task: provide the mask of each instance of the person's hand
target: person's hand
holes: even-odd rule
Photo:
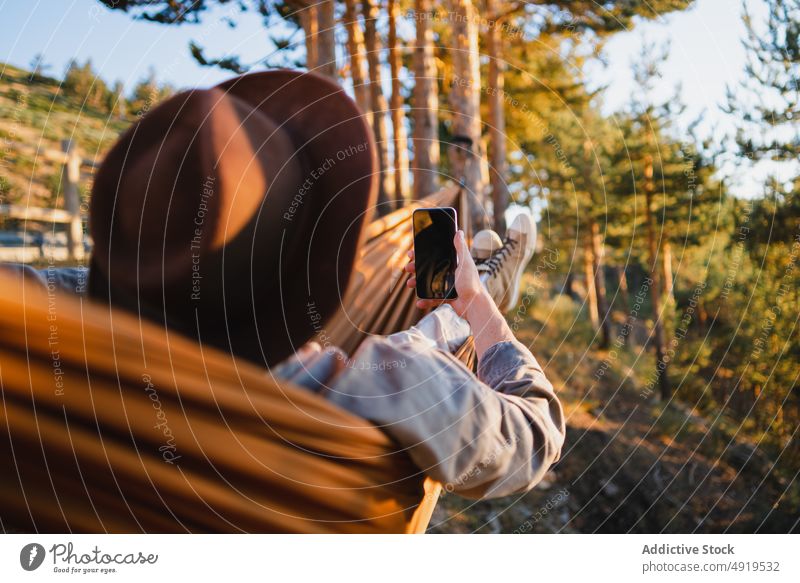
[[[450,300],[417,299],[416,306],[421,309],[428,309],[444,303],[449,303],[460,317],[465,317],[470,306],[477,298],[487,293],[480,281],[478,272],[466,242],[463,231],[459,230],[455,235],[454,244],[457,253],[458,263],[455,273],[455,287],[459,298]],[[410,260],[404,270],[412,274],[407,283],[407,287],[416,288],[415,256],[413,249],[408,254]]]

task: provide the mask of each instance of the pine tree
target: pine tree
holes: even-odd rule
[[[173,94],[174,90],[170,85],[166,84],[162,85],[158,83],[156,76],[155,70],[151,68],[147,77],[138,82],[134,87],[131,94],[128,99],[129,113],[140,117],[144,115],[160,102]]]
[[[748,36],[745,42],[748,58],[743,81],[738,88],[729,90],[728,107],[738,124],[736,139],[743,157],[755,163],[766,160],[788,167],[795,177],[785,182],[770,176],[764,187],[763,195],[751,201],[741,201],[735,214],[738,234],[748,253],[736,257],[738,267],[725,291],[727,295],[720,303],[731,340],[715,347],[714,355],[736,385],[726,387],[725,404],[741,418],[754,425],[764,441],[791,467],[796,468],[800,455],[796,432],[800,417],[800,388],[797,371],[800,360],[800,329],[797,325],[800,282],[800,176],[796,165],[800,149],[800,0],[767,0],[766,22],[756,23],[746,9],[743,17]],[[791,469],[786,477],[794,480]]]
[[[124,84],[120,81],[116,81],[107,96],[106,108],[109,114],[114,115],[119,119],[123,119],[127,117],[127,102],[124,93]]]
[[[439,128],[438,117],[439,112],[438,83],[438,73],[435,59],[433,23],[434,13],[431,0],[414,0],[414,11],[416,27],[416,41],[413,58],[414,72],[413,105],[413,127],[412,140],[414,156],[413,167],[414,187],[414,199],[420,199],[436,191],[437,175],[439,170],[440,152],[438,137]]]
[[[504,157],[509,150],[505,133],[505,110],[498,96],[504,93],[506,55],[511,45],[524,39],[524,45],[547,41],[549,36],[555,35],[566,38],[568,43],[598,43],[604,36],[633,27],[634,19],[653,19],[671,11],[684,9],[691,4],[691,0],[622,1],[597,3],[568,1],[516,2],[505,0],[483,0],[484,19],[487,23],[482,32],[488,59],[485,96],[488,106],[488,135],[490,163],[490,178],[496,229],[504,229],[504,211],[508,204],[510,195],[506,173],[507,161]],[[523,70],[527,70],[531,64],[529,60],[521,63]]]
[[[362,8],[364,19],[364,32],[372,116],[379,167],[379,188],[377,213],[382,214],[387,214],[396,208],[394,188],[393,167],[390,160],[389,149],[388,103],[383,90],[383,67],[381,58],[382,44],[378,29],[378,19],[380,15],[377,0],[362,0]]]
[[[29,67],[31,71],[31,76],[32,80],[37,81],[46,77],[47,70],[51,69],[51,65],[47,64],[44,59],[44,55],[41,53],[37,53],[31,61]]]
[[[551,114],[539,152],[538,162],[542,171],[542,181],[547,187],[545,220],[551,227],[549,245],[557,244],[567,257],[581,256],[582,260],[588,314],[593,326],[600,334],[600,348],[608,347],[611,340],[611,328],[606,291],[604,262],[605,252],[605,226],[608,211],[605,178],[607,172],[610,131],[609,124],[600,114],[587,94],[584,103],[577,105],[570,110]]]
[[[370,90],[367,80],[364,39],[363,29],[359,21],[359,6],[356,0],[345,0],[344,22],[347,33],[347,48],[350,60],[350,74],[353,86],[353,90],[356,102],[365,114],[368,121],[372,126]]]
[[[737,91],[728,88],[728,109],[742,122],[737,133],[737,141],[744,155],[752,160],[796,161],[800,156],[800,135],[797,131],[797,125],[800,121],[800,0],[767,0],[768,10],[767,21],[760,26],[754,22],[746,7],[743,19],[747,32],[747,38],[744,42],[748,57],[744,78]]]
[[[388,14],[388,36],[387,43],[391,82],[391,111],[394,165],[393,171],[394,177],[394,192],[398,207],[403,206],[408,200],[410,195],[409,186],[409,173],[408,140],[405,124],[406,118],[401,76],[402,65],[401,50],[401,41],[398,35],[398,21],[400,17],[400,8],[398,0],[388,0],[387,10]]]
[[[707,193],[690,186],[697,158],[686,165],[685,156],[693,153],[688,147],[684,153],[680,143],[671,133],[676,115],[684,108],[676,98],[654,96],[654,82],[660,75],[659,64],[664,61],[668,48],[664,47],[661,53],[645,43],[639,62],[634,63],[634,75],[637,85],[634,99],[628,111],[619,114],[618,121],[622,135],[614,157],[609,185],[616,198],[614,209],[615,245],[631,250],[632,256],[643,263],[647,272],[653,325],[651,335],[656,355],[655,375],[662,400],[667,401],[672,398],[667,350],[667,324],[671,322],[674,305],[667,297],[672,294],[672,260],[668,251],[676,240],[683,246],[689,244],[689,236],[697,237],[697,225],[690,229],[693,219],[704,222],[700,229],[708,228],[704,217],[692,216],[706,207]]]
[[[449,0],[448,5],[451,31],[449,48],[452,61],[453,75],[449,93],[449,103],[451,111],[451,134],[454,139],[450,148],[450,153],[458,167],[455,171],[454,180],[461,183],[470,201],[470,219],[473,229],[478,230],[484,228],[486,223],[486,215],[483,177],[481,173],[481,137],[482,129],[480,109],[481,97],[481,80],[479,59],[478,30],[478,17],[473,0]]]
[[[87,59],[82,66],[74,59],[69,62],[64,76],[62,85],[65,92],[81,100],[84,107],[89,107],[101,111],[107,111],[109,91],[105,83],[95,72],[92,65],[91,59]]]

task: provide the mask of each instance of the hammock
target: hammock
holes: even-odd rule
[[[0,276],[0,426],[0,528],[5,531],[40,532],[424,532],[438,497],[439,486],[426,478],[387,436],[372,425],[305,390],[272,379],[263,369],[196,343],[129,314],[73,297],[47,292],[10,276]],[[402,271],[411,242],[410,221],[411,205],[371,224],[352,286],[345,296],[341,313],[328,324],[330,337],[352,353],[367,333],[390,333],[408,326],[420,317]],[[455,189],[446,189],[416,205],[454,205],[460,198]],[[457,356],[474,366],[474,351],[468,342]]]

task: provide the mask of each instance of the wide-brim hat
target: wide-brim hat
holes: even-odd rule
[[[210,88],[183,92],[155,107],[129,128],[107,155],[96,176],[91,199],[90,230],[94,245],[90,273],[91,296],[133,311],[206,343],[270,366],[324,331],[325,322],[339,309],[376,196],[376,162],[373,135],[360,109],[333,80],[313,73],[277,70],[243,75]]]

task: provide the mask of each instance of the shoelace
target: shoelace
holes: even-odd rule
[[[510,238],[506,238],[502,247],[487,259],[481,262],[478,266],[480,267],[491,276],[495,276],[505,260],[507,259],[512,250],[517,246],[518,242]]]

